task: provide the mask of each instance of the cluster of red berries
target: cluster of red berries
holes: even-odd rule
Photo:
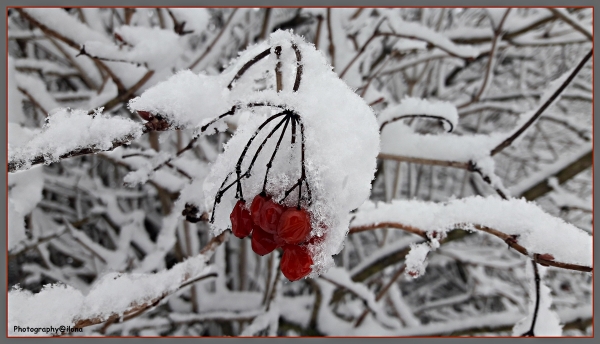
[[[244,238],[252,233],[251,249],[257,254],[263,256],[282,246],[284,252],[280,264],[281,270],[285,277],[292,281],[298,280],[306,276],[311,272],[312,258],[306,246],[319,238],[309,238],[311,230],[311,223],[310,218],[306,210],[296,207],[288,207],[274,202],[271,198],[258,194],[253,200],[249,210],[246,206],[245,201],[239,200],[234,207],[230,216],[233,234],[239,238]]]

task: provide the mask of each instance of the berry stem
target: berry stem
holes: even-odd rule
[[[243,196],[241,184],[241,165],[246,154],[249,148],[253,141],[262,129],[269,123],[273,120],[279,117],[287,114],[287,110],[282,112],[268,118],[265,122],[262,123],[249,140],[240,156],[236,165],[237,182],[237,186],[236,197],[242,199],[243,199]],[[276,127],[267,138],[269,138],[276,129],[286,119],[284,118]]]
[[[275,157],[285,133],[291,117],[289,115],[285,117],[285,124],[282,131],[279,139],[276,145],[273,153],[267,165],[267,167],[264,179],[263,187],[262,191],[264,192],[266,191],[266,187],[269,171],[272,166],[272,163]]]
[[[296,92],[298,91],[300,84],[303,70],[302,65],[301,63],[302,59],[301,53],[298,47],[294,42],[291,47],[294,49],[297,61],[296,79],[293,87],[293,91]]]

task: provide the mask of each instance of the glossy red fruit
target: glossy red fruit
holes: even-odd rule
[[[255,224],[260,224],[261,212],[262,207],[263,205],[267,200],[267,198],[259,194],[254,197],[250,208],[250,212],[253,220]]]
[[[277,247],[282,247],[286,245],[287,245],[286,241],[282,238],[276,233],[274,235],[273,233],[274,240],[277,245]]]
[[[277,228],[281,215],[285,211],[285,207],[279,204],[275,203],[272,199],[268,199],[262,206],[260,211],[261,215],[259,224],[262,229],[269,233],[273,234],[277,233]]]
[[[250,234],[252,230],[254,223],[251,216],[249,211],[245,208],[245,201],[238,200],[232,211],[230,215],[230,219],[232,224],[232,231],[235,236],[239,238],[244,238]]]
[[[284,252],[280,264],[281,270],[285,277],[292,281],[296,281],[308,275],[311,271],[311,265],[313,264],[313,260],[305,246],[291,245],[286,245],[284,248]]]
[[[278,225],[277,230],[278,237],[279,236],[289,244],[299,244],[306,241],[311,231],[311,224],[309,216],[305,209],[289,208],[281,215]]]
[[[151,121],[154,117],[150,112],[146,111],[137,111],[137,112],[143,119],[147,121]]]
[[[272,234],[266,232],[256,225],[254,225],[252,235],[251,246],[253,251],[257,254],[263,256],[271,252],[278,247]]]

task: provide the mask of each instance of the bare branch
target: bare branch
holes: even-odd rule
[[[548,8],[555,16],[559,18],[584,35],[589,41],[593,42],[593,36],[591,32],[583,27],[570,16],[566,15],[564,12],[559,10],[560,9],[552,8]]]
[[[594,50],[590,50],[573,70],[569,76],[565,80],[547,100],[543,103],[529,120],[511,136],[506,139],[493,149],[490,154],[493,156],[500,152],[507,147],[530,127],[543,113],[561,94],[571,82],[591,57]]]

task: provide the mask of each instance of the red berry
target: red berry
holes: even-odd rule
[[[254,225],[251,243],[252,250],[257,254],[263,256],[271,252],[278,246],[276,243],[272,234],[266,232],[256,225]]]
[[[261,208],[260,214],[261,212],[260,220],[259,224],[262,229],[269,233],[273,234],[277,233],[277,228],[280,218],[281,214],[285,211],[285,207],[281,205],[276,203],[272,199],[268,199],[270,200],[265,201]]]
[[[143,119],[147,121],[151,121],[154,117],[150,112],[146,111],[137,111],[137,112]]]
[[[261,209],[263,205],[267,200],[267,198],[259,194],[254,197],[254,198],[251,205],[250,210],[252,217],[253,220],[255,224],[260,224],[261,214]]]
[[[311,266],[314,262],[305,246],[287,245],[284,248],[284,252],[280,264],[281,270],[285,277],[292,281],[298,280],[308,275],[311,271]]]
[[[304,242],[307,238],[311,231],[311,225],[308,213],[303,209],[289,208],[281,215],[277,229],[277,234],[289,244],[298,244]]]
[[[316,236],[311,237],[306,244],[307,245],[318,245],[322,243],[325,239],[325,235],[324,235],[320,237]]]
[[[277,247],[282,247],[286,245],[287,245],[286,241],[277,234],[279,233],[275,233],[274,235],[273,233],[274,240],[277,245]]]
[[[230,218],[232,225],[232,231],[235,236],[239,238],[244,238],[250,234],[252,230],[254,223],[251,216],[249,211],[245,207],[245,201],[239,200],[234,207],[231,213]]]

